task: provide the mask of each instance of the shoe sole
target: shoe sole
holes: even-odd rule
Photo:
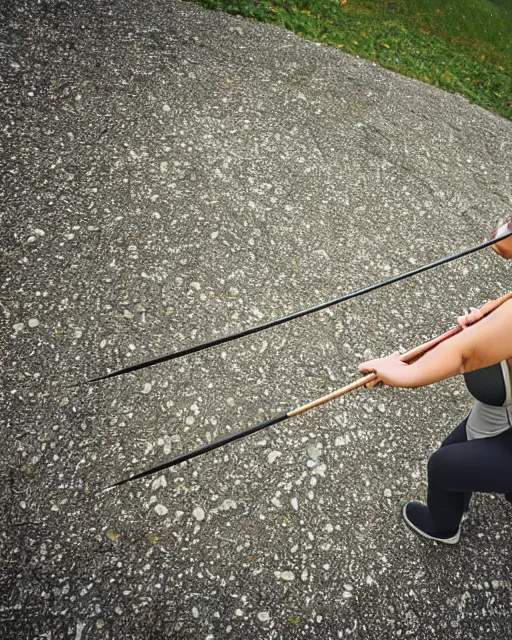
[[[460,538],[460,528],[456,535],[450,538],[438,538],[430,535],[425,532],[414,525],[408,518],[406,514],[406,510],[407,504],[405,504],[402,510],[402,514],[407,525],[414,531],[423,537],[433,541],[443,543],[443,544],[454,545],[458,543]]]

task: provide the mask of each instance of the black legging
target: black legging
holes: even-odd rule
[[[467,417],[444,441],[441,446],[431,457],[428,464],[428,505],[433,519],[440,532],[450,532],[458,529],[463,513],[468,507],[472,492],[499,493],[509,494],[512,490],[512,428],[494,437],[468,441],[466,433]]]

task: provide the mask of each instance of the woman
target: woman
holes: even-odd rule
[[[358,367],[363,374],[374,372],[378,378],[370,387],[380,382],[391,386],[415,388],[428,385],[462,373],[469,391],[475,397],[475,404],[470,414],[444,441],[439,450],[432,455],[428,464],[428,490],[427,505],[413,501],[406,504],[403,509],[404,520],[411,528],[423,537],[447,544],[455,544],[459,541],[461,518],[468,507],[472,492],[501,492],[512,499],[512,293],[503,298],[503,304],[482,320],[486,307],[458,319],[463,331],[441,344],[410,365],[401,362],[398,352],[386,357],[365,362]],[[493,250],[506,259],[512,258],[512,236],[493,245]],[[512,221],[499,229],[492,237],[512,231]]]

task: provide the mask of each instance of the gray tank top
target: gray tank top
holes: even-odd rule
[[[464,374],[465,382],[469,392],[476,400],[467,422],[466,429],[468,440],[496,436],[511,428],[512,394],[511,371],[506,360],[494,365]]]

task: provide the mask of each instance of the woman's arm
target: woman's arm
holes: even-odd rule
[[[462,373],[486,367],[512,357],[512,300],[504,303],[488,316],[439,345],[412,364],[408,365],[400,361],[400,355],[396,353],[384,358],[369,361],[360,365],[359,370],[364,373],[376,372],[379,381],[392,386],[407,387],[413,388],[428,385]]]

